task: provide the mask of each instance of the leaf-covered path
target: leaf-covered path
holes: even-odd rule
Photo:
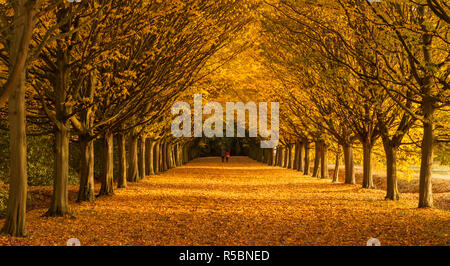
[[[56,218],[42,217],[46,207],[33,209],[27,213],[29,238],[14,238],[0,234],[0,245],[64,245],[69,238],[78,238],[82,245],[365,245],[369,238],[376,237],[381,241],[381,245],[450,245],[450,212],[436,209],[417,209],[417,195],[403,194],[400,202],[383,201],[385,191],[361,189],[359,185],[332,184],[330,180],[324,180],[303,176],[297,171],[263,165],[245,157],[234,157],[229,164],[220,162],[220,158],[202,158],[158,176],[152,176],[136,184],[131,184],[125,189],[117,190],[114,197],[99,197],[95,203],[71,204],[74,217]],[[76,191],[76,187],[71,187],[72,194]]]

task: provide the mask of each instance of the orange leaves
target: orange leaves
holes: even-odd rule
[[[365,190],[356,185],[333,184],[328,180],[307,177],[296,171],[262,165],[244,157],[233,157],[228,164],[221,163],[219,158],[202,158],[161,175],[151,176],[137,184],[130,184],[127,189],[117,190],[114,197],[100,197],[95,203],[71,204],[75,218],[45,218],[41,216],[45,211],[47,202],[27,213],[30,238],[13,238],[0,235],[0,245],[64,245],[69,238],[75,237],[81,240],[81,245],[351,245],[364,246],[369,238],[376,237],[381,241],[381,245],[449,245],[450,213],[446,211],[433,209],[416,210],[416,195],[404,193],[400,202],[384,201],[384,190]],[[71,199],[75,199],[75,188],[71,188]]]

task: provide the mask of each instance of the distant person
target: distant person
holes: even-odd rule
[[[223,148],[221,151],[221,156],[222,162],[224,162],[226,154],[225,150]]]
[[[230,157],[230,152],[226,152],[225,157],[226,155],[226,162],[228,162]]]

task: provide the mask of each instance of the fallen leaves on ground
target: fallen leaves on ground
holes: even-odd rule
[[[0,234],[0,245],[65,245],[69,238],[78,238],[82,245],[360,245],[365,245],[368,239],[375,237],[381,241],[381,245],[450,245],[450,211],[435,209],[417,209],[417,194],[402,194],[399,202],[383,201],[385,191],[361,189],[359,185],[334,184],[330,181],[304,176],[297,171],[263,165],[245,157],[233,157],[230,163],[221,163],[219,158],[200,158],[186,165],[156,176],[151,176],[137,184],[129,184],[129,188],[117,190],[115,196],[98,198],[95,203],[74,204],[76,187],[71,187],[71,208],[74,216],[55,218],[42,217],[46,210],[44,205],[35,207],[27,213],[28,237],[21,239]],[[40,196],[48,198],[49,191],[41,191]],[[448,197],[449,193],[441,193],[440,197]]]

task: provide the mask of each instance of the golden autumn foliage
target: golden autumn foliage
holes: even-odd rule
[[[449,245],[449,181],[438,177],[437,165],[448,176],[450,129],[450,53],[448,4],[443,1],[407,0],[366,1],[354,0],[247,0],[243,1],[229,0],[82,0],[78,2],[41,0],[0,0],[0,164],[0,208],[4,233],[22,238],[0,235],[0,245],[61,245],[71,237],[79,238],[83,245],[363,245],[371,237],[378,237],[384,245]],[[198,92],[208,102],[280,102],[279,142],[274,149],[261,149],[258,143],[268,137],[224,138],[175,138],[170,126],[174,118],[171,107],[178,101],[190,101]],[[28,187],[32,178],[27,166],[39,168],[41,164],[30,161],[30,153],[49,143],[45,173],[48,187]],[[225,151],[225,144],[260,162],[234,156],[229,164],[222,164],[215,158],[196,158],[213,155]],[[27,137],[47,138],[45,143],[27,143]],[[335,164],[336,171],[328,171],[331,163]]]

